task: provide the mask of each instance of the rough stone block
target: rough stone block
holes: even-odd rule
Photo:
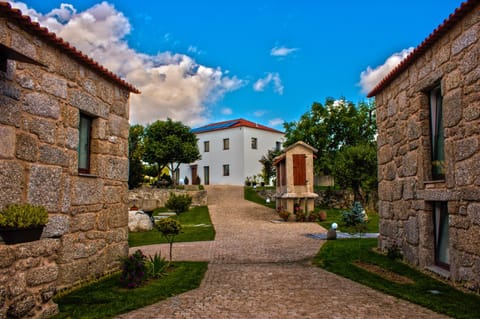
[[[4,245],[0,245],[0,268],[5,268],[10,266],[14,263],[16,256],[15,258],[15,253],[13,249],[8,246]]]
[[[97,178],[79,177],[75,177],[72,181],[72,205],[87,205],[100,203],[103,198],[103,181]]]
[[[15,298],[12,302],[7,311],[7,317],[10,318],[22,318],[26,316],[35,306],[35,304],[36,304],[34,295],[31,293],[25,293]]]
[[[51,144],[55,144],[55,139],[56,125],[55,121],[40,117],[33,117],[27,121],[27,125],[29,132],[37,135],[40,141],[45,142]]]
[[[55,281],[58,276],[58,268],[56,264],[39,267],[32,269],[27,272],[26,279],[28,286],[37,286],[45,283],[49,283]]]
[[[462,90],[463,89],[459,88],[446,93],[443,99],[444,121],[444,126],[448,128],[453,127],[459,123],[462,118]]]
[[[476,225],[480,225],[480,203],[469,203],[467,207],[467,214],[471,219],[473,224]]]
[[[82,214],[79,214],[72,218],[71,226],[70,228],[71,232],[82,231],[88,231],[94,229],[96,222],[96,214],[94,213],[86,213]]]
[[[64,149],[63,149],[46,144],[41,146],[39,150],[40,156],[40,163],[55,165],[64,167],[68,167],[68,157]]]
[[[455,143],[455,159],[456,161],[460,161],[468,158],[479,151],[479,142],[478,137],[474,136],[476,137],[465,138],[460,140]]]
[[[127,191],[124,187],[116,186],[105,186],[104,189],[104,202],[109,204],[120,203],[122,202],[127,193]]]
[[[109,219],[109,226],[112,228],[122,227],[126,227],[128,224],[129,219],[127,206],[122,204],[118,204],[120,205],[114,205],[108,210],[110,210]]]
[[[67,95],[67,83],[65,79],[60,77],[58,77],[48,73],[44,73],[46,74],[43,74],[41,85],[43,89],[44,90],[49,93],[58,97],[65,99]]]
[[[56,99],[46,94],[34,92],[25,95],[25,100],[23,106],[23,110],[32,114],[49,118],[58,119],[60,115],[60,105]]]
[[[22,34],[18,32],[11,32],[11,44],[12,48],[21,53],[35,60],[37,58],[36,55],[36,48],[31,38],[27,38]]]
[[[129,165],[128,158],[115,157],[111,156],[98,156],[98,160],[97,173],[100,177],[108,179],[121,181],[128,182],[128,169]]]
[[[70,222],[68,216],[62,215],[50,215],[49,220],[46,226],[43,231],[42,236],[42,237],[46,238],[55,237],[60,237],[65,234],[69,232],[69,228]]]
[[[459,53],[467,47],[475,42],[479,39],[480,29],[480,25],[475,25],[470,28],[462,33],[458,38],[453,41],[452,46],[452,54],[455,55]]]
[[[15,83],[8,81],[0,81],[0,94],[11,98],[17,100],[19,100],[21,91]]]
[[[78,149],[79,137],[79,133],[78,129],[68,128],[67,127],[66,135],[65,139],[66,137],[65,145],[66,147],[73,150],[77,150]]]
[[[404,177],[416,175],[418,163],[417,162],[417,156],[416,152],[408,152],[402,159],[402,166],[400,172],[400,176],[404,176]]]
[[[10,98],[6,96],[0,95],[0,123],[8,125],[19,126],[21,118],[21,109],[17,105],[15,101]]]
[[[0,125],[0,158],[4,158],[9,159],[13,158],[15,155],[15,147],[16,139],[15,128],[10,126],[8,126]]]
[[[28,201],[33,204],[38,205],[43,205],[50,212],[58,211],[59,207],[61,191],[59,191],[62,184],[62,168],[58,167],[34,165],[30,169],[30,177],[28,185]]]
[[[21,159],[28,161],[33,162],[37,161],[38,153],[38,144],[37,139],[33,136],[28,134],[22,133],[17,134],[16,147],[16,156]]]
[[[88,259],[77,259],[77,260],[66,263],[59,264],[58,286],[62,287],[63,286],[70,286],[75,283],[89,278],[89,263]]]
[[[1,160],[0,161],[0,208],[2,208],[8,204],[14,203],[18,203],[22,201],[22,196],[24,187],[23,183],[18,182],[24,180],[24,172],[23,168],[19,163]]]
[[[105,119],[108,118],[108,113],[109,109],[107,105],[98,99],[83,91],[74,89],[71,89],[69,93],[69,103],[74,106],[83,111],[96,116],[101,117]]]
[[[129,130],[129,124],[127,119],[113,114],[112,113],[109,117],[109,123],[108,121],[109,130],[109,134],[112,135],[121,137],[126,139],[128,138]]]
[[[380,165],[383,164],[390,162],[393,158],[393,151],[391,146],[387,144],[388,145],[385,145],[378,150],[378,161]]]

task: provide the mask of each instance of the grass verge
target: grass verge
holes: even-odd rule
[[[330,209],[315,209],[318,210],[323,210],[327,212],[327,219],[324,221],[318,223],[324,228],[329,229],[332,223],[334,222],[338,224],[338,231],[349,233],[358,233],[358,229],[354,226],[346,226],[342,219],[342,209],[328,208]],[[373,233],[377,233],[379,230],[378,226],[379,222],[379,217],[378,213],[372,213],[374,212],[368,214],[368,221],[365,225],[366,227],[364,231],[365,232]]]
[[[140,308],[193,289],[198,288],[209,264],[205,262],[173,262],[171,268],[164,277],[150,280],[140,287],[135,289],[131,289],[121,288],[119,281],[120,274],[115,274],[73,291],[66,295],[53,300],[59,305],[60,313],[54,317],[54,319],[74,318],[87,318],[91,319],[100,318],[111,318],[120,314]]]
[[[192,207],[188,212],[185,212],[175,217],[182,225],[182,231],[179,235],[175,237],[175,242],[181,242],[204,241],[214,240],[215,236],[215,230],[211,221],[207,206]],[[163,243],[167,243],[159,231],[155,229],[147,232],[130,232],[128,240],[130,248],[131,247]],[[194,226],[197,225],[203,225],[205,226]]]
[[[251,201],[270,208],[275,209],[276,207],[275,201],[269,202],[271,203],[266,203],[266,200],[260,196],[257,192],[262,190],[264,188],[268,188],[266,187],[258,187],[255,189],[252,187],[244,187],[244,199],[247,200]]]
[[[480,296],[460,291],[419,271],[414,269],[399,261],[392,260],[381,254],[376,253],[372,249],[377,246],[377,239],[343,239],[334,241],[327,241],[322,247],[314,260],[315,264],[327,270],[393,296],[412,302],[430,309],[436,312],[445,314],[452,317],[466,319],[480,318]],[[360,262],[378,266],[385,270],[411,279],[414,283],[408,284],[402,284],[386,279],[378,274],[362,269],[354,264]]]

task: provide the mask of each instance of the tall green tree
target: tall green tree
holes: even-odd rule
[[[201,158],[197,143],[197,139],[195,135],[189,127],[180,122],[168,119],[165,121],[157,121],[149,125],[145,129],[145,145],[144,160],[149,163],[157,165],[159,174],[165,167],[168,167],[172,175],[178,168],[180,164],[193,162]]]
[[[336,154],[335,161],[335,165],[332,166],[332,174],[335,178],[335,182],[342,187],[351,188],[354,194],[354,200],[359,201],[363,203],[367,202],[372,191],[377,189],[377,162],[376,143],[368,143],[351,146],[345,146]]]
[[[142,183],[144,175],[144,169],[142,161],[144,150],[143,135],[144,137],[144,126],[136,124],[136,125],[130,126],[129,133],[129,140],[128,138],[129,146],[129,181],[128,179],[129,190],[137,187]]]
[[[374,102],[361,102],[356,106],[351,102],[344,99],[336,100],[332,98],[327,98],[324,104],[314,102],[310,110],[303,114],[299,121],[285,123],[286,138],[285,147],[301,140],[318,149],[317,157],[315,161],[315,172],[334,176],[336,184],[353,189],[356,199],[365,203],[365,194],[376,188],[376,144],[375,140],[376,128],[375,107]]]

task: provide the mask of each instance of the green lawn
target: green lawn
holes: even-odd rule
[[[215,231],[210,218],[208,208],[207,206],[192,207],[188,212],[185,212],[175,217],[182,225],[182,231],[179,235],[175,237],[175,242],[207,241],[215,239]],[[167,243],[167,242],[158,230],[154,229],[147,232],[130,232],[128,240],[130,247],[133,247],[147,245],[162,243]],[[194,226],[197,225],[202,225],[202,224],[207,226]]]
[[[314,261],[315,264],[327,270],[375,289],[420,305],[439,313],[442,313],[455,318],[480,318],[480,296],[463,292],[422,273],[399,261],[392,260],[381,254],[376,253],[372,249],[377,246],[377,239],[344,239],[340,240],[327,241],[320,250]],[[378,275],[360,268],[353,263],[359,261],[379,266],[394,273],[410,278],[414,282],[409,284],[401,284],[383,278]],[[435,294],[430,291],[439,292]]]
[[[275,189],[272,187],[258,187],[255,189],[252,187],[244,187],[244,199],[263,205],[270,208],[275,209],[276,205],[274,199],[271,203],[266,203],[266,200],[260,196],[257,192],[263,189]]]
[[[121,288],[119,282],[120,274],[116,274],[89,285],[85,286],[59,298],[53,300],[59,305],[60,313],[54,317],[55,319],[72,318],[86,318],[90,319],[101,318],[111,318],[123,313],[140,308],[193,289],[198,288],[209,264],[205,262],[174,262],[167,275],[159,279],[150,280],[141,287],[134,289]]]
[[[342,216],[341,212],[345,209],[324,208],[326,209],[315,209],[318,210],[323,210],[327,212],[327,220],[319,223],[319,224],[328,230],[333,222],[338,223],[338,231],[349,233],[357,233],[358,229],[351,226],[347,227],[342,220]],[[369,212],[368,215],[368,221],[366,224],[366,228],[363,232],[376,233],[379,231],[378,225],[379,221],[379,217],[378,213]]]

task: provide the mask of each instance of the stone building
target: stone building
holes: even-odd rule
[[[378,133],[378,160],[380,228],[379,248],[388,249],[395,246],[399,248],[408,262],[423,269],[428,269],[476,291],[480,291],[480,194],[480,1],[470,0],[465,2],[368,94],[376,97]]]
[[[4,2],[0,3],[0,209],[9,204],[27,202],[46,207],[49,213],[49,223],[43,232],[42,239],[34,242],[12,245],[0,244],[0,318],[49,317],[58,310],[51,298],[56,291],[87,279],[99,276],[118,268],[118,257],[128,253],[127,231],[128,215],[127,203],[129,108],[129,93],[139,93],[137,89],[122,80],[79,51]]]
[[[273,160],[276,167],[277,176],[276,183],[276,208],[288,211],[295,214],[295,209],[301,209],[307,214],[314,210],[315,198],[319,197],[314,191],[314,164],[313,166],[314,157],[317,150],[311,146],[301,141],[300,141],[284,149],[284,153]]]

